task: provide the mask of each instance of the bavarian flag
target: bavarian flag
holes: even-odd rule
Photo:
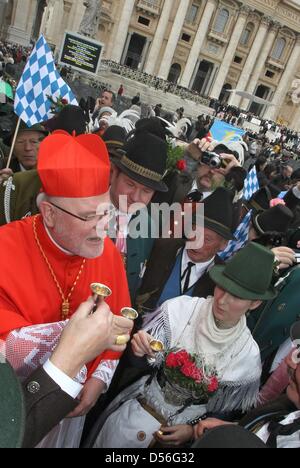
[[[215,121],[215,122],[211,128],[209,134],[214,140],[225,143],[229,143],[235,141],[240,141],[243,136],[245,135],[246,131],[237,127],[231,125],[225,122],[221,121]]]

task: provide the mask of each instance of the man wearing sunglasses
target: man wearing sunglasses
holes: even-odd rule
[[[64,132],[58,132],[45,139],[41,145],[38,163],[38,172],[42,185],[42,192],[38,198],[40,214],[22,221],[10,224],[0,229],[0,240],[2,248],[1,261],[0,322],[0,339],[10,342],[16,340],[19,357],[19,370],[24,377],[35,368],[37,361],[40,365],[56,341],[58,332],[91,293],[91,283],[101,283],[110,288],[112,295],[107,298],[107,303],[114,314],[119,315],[122,308],[130,306],[130,300],[125,272],[121,258],[115,246],[106,234],[111,213],[109,186],[110,182],[110,163],[106,147],[102,140],[95,135],[71,136]],[[88,366],[88,375],[83,377],[84,388],[81,393],[78,406],[70,416],[74,418],[85,415],[94,405],[98,398],[109,386],[121,354],[104,351],[99,358]],[[127,340],[130,330],[125,327],[120,336]],[[34,353],[26,354],[26,350],[34,343]],[[79,441],[75,441],[71,438],[67,446],[76,446]],[[50,324],[46,331],[38,327],[45,324]]]

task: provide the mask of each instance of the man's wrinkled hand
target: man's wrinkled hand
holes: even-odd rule
[[[117,345],[116,340],[118,335],[128,335],[128,342],[130,338],[129,334],[133,325],[132,321],[114,316],[110,310],[109,306],[104,302],[99,305],[95,313],[93,313],[95,305],[94,301],[91,297],[87,302],[83,303],[78,309],[67,324],[62,334],[60,341],[51,358],[51,362],[71,378],[75,378],[81,369],[85,364],[90,362],[103,352],[109,349],[115,352],[123,352],[126,348],[126,344]]]
[[[226,167],[224,168],[216,169],[216,171],[224,176],[225,176],[235,167],[242,167],[240,163],[235,157],[235,156],[231,154],[221,153],[220,156],[225,163]]]
[[[187,151],[191,158],[197,161],[201,162],[202,154],[205,152],[213,152],[215,149],[219,144],[220,143],[216,141],[209,138],[205,138],[201,140],[200,139],[196,139],[187,147]]]
[[[0,170],[0,184],[1,184],[7,180],[13,175],[13,171],[10,169],[4,169]]]
[[[193,427],[188,425],[177,425],[179,426],[167,427],[162,427],[161,430],[154,435],[155,439],[161,444],[166,446],[177,447],[183,446],[193,439]]]
[[[134,336],[131,343],[133,352],[136,357],[141,357],[148,356],[153,358],[155,355],[152,350],[150,346],[150,344],[153,339],[149,334],[142,330],[135,334]]]
[[[118,316],[114,316],[113,319],[113,334],[117,336],[124,335],[128,335],[129,337],[131,333],[133,328],[134,323],[132,320],[122,317]]]
[[[103,393],[105,389],[105,385],[102,381],[95,378],[90,378],[86,383],[81,393],[79,398],[80,402],[79,404],[72,413],[68,415],[68,418],[74,418],[84,416],[94,407],[102,393]]]
[[[287,269],[291,267],[296,263],[296,259],[295,252],[291,249],[287,247],[277,247],[272,249],[272,251],[274,254],[278,263],[278,268],[281,269]]]

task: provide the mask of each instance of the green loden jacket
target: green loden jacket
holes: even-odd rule
[[[15,174],[0,186],[0,227],[11,222],[23,219],[25,217],[32,216],[38,213],[38,209],[36,204],[36,200],[41,188],[41,182],[35,169],[31,171],[21,172]]]
[[[282,278],[277,288],[279,292],[278,296],[273,300],[264,304],[258,309],[250,314],[248,318],[248,325],[254,337],[260,348],[263,361],[269,358],[278,348],[282,344],[290,337],[290,330],[292,325],[298,320],[300,320],[299,295],[300,275],[300,267],[296,266],[287,272]]]

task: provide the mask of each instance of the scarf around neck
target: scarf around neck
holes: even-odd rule
[[[184,349],[191,354],[196,354],[204,358],[207,363],[216,367],[220,384],[220,388],[216,396],[210,400],[209,407],[215,411],[229,409],[227,410],[238,409],[247,410],[256,403],[259,387],[262,368],[259,348],[246,325],[246,317],[242,317],[238,324],[234,327],[226,330],[218,328],[215,322],[212,307],[214,298],[202,299],[183,296],[169,301],[162,305],[159,312],[146,326],[145,331],[164,342],[166,350],[177,349]]]

